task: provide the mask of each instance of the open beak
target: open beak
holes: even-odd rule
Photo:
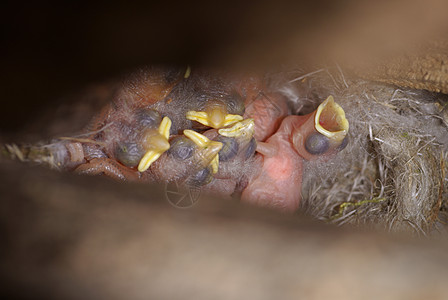
[[[341,106],[334,101],[333,96],[330,95],[324,102],[320,104],[316,111],[314,119],[315,129],[320,133],[330,139],[336,143],[342,141],[348,133],[349,125],[348,121],[345,116],[345,113]]]
[[[299,154],[307,160],[311,160],[324,155],[329,155],[342,150],[347,145],[348,139],[349,122],[346,118],[345,113],[341,106],[335,102],[332,96],[329,96],[315,111],[308,115],[300,117],[305,120],[293,132],[292,140],[294,147]]]

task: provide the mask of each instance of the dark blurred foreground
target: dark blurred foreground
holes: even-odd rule
[[[29,299],[293,299],[447,299],[446,281],[448,277],[447,242],[432,240],[410,240],[367,232],[353,232],[319,224],[304,217],[287,216],[203,196],[195,206],[187,211],[172,207],[165,199],[163,187],[118,183],[102,178],[88,178],[4,162],[0,167],[0,193],[2,197],[0,208],[1,258],[1,296]]]

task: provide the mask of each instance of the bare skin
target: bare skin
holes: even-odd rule
[[[283,118],[288,115],[288,108],[282,96],[275,94],[266,94],[260,90],[257,94],[248,96],[245,103],[246,107],[244,118],[253,118],[255,122],[255,132],[254,136],[257,141],[264,141],[274,133],[278,129]]]
[[[247,86],[245,103],[246,109],[245,117],[255,119],[255,139],[262,142],[277,131],[283,118],[288,114],[288,108],[282,96],[274,93],[263,93],[261,82],[256,81]],[[294,182],[294,192],[290,182],[285,179],[290,177],[291,170],[295,170],[293,177],[298,177],[301,172],[301,158],[297,159],[295,152],[291,149],[291,145],[283,142],[283,146],[276,150],[277,154],[269,158],[265,155],[264,169],[268,168],[271,179],[260,175],[259,180],[260,184],[265,184],[264,189],[271,184],[266,185],[267,180],[276,181],[276,185],[279,190],[271,189],[266,193],[284,194],[283,188],[287,188],[291,190],[290,194],[300,190]],[[254,168],[248,168],[247,164],[256,165],[260,162],[246,161],[239,154],[237,161],[222,163],[218,173],[213,181],[204,188],[213,192],[228,195],[232,194],[236,187],[236,183],[241,179],[242,173],[237,171],[244,166],[244,170],[253,170]],[[78,167],[76,171],[80,173],[94,175],[101,174],[121,180],[136,180],[141,179],[142,174],[131,168],[124,166],[112,158],[98,158]],[[188,173],[191,167],[183,171],[178,162],[173,166],[164,154],[154,165],[154,171],[166,180],[185,176],[179,174]],[[269,145],[279,144],[286,139],[284,130],[279,130],[269,141]],[[218,130],[210,130],[205,134],[212,138],[216,138]],[[284,209],[290,210],[296,208],[296,204],[287,204]],[[265,196],[259,205],[267,205],[266,201],[269,197]],[[254,202],[260,200],[260,196],[254,196]],[[272,205],[282,207],[280,203]],[[301,177],[294,181],[301,182]],[[248,195],[254,192],[248,192],[243,195]],[[259,195],[262,187],[257,190]],[[296,200],[297,195],[292,196]],[[150,90],[155,87],[151,85]],[[129,94],[139,94],[134,92]],[[110,115],[110,113],[101,115]]]
[[[213,87],[214,81],[209,81],[210,85],[200,85],[202,77],[176,85],[179,79],[178,74],[173,81],[166,81],[164,76],[159,77],[150,72],[144,72],[139,74],[132,84],[122,90],[120,100],[102,113],[96,121],[97,129],[109,124],[97,138],[106,145],[103,149],[105,157],[91,159],[85,158],[88,162],[79,166],[75,172],[93,175],[101,174],[121,180],[129,180],[192,183],[201,187],[207,191],[227,196],[241,193],[242,201],[288,212],[296,211],[300,204],[303,166],[303,159],[313,159],[336,151],[341,141],[334,143],[326,137],[316,135],[316,126],[327,131],[337,131],[344,126],[338,123],[344,112],[332,100],[318,113],[322,115],[317,124],[314,118],[317,113],[301,116],[291,116],[286,100],[282,95],[266,90],[261,79],[254,77],[229,85],[235,88],[239,96],[225,93],[229,87],[224,85],[222,93],[211,93],[208,89]],[[183,157],[188,149],[181,145],[157,156],[146,168],[140,168],[141,163],[147,155],[155,151],[155,141],[144,138],[148,132],[162,123],[159,119],[169,113],[178,121],[175,132],[181,137],[188,131],[196,134],[203,133],[205,139],[220,144],[219,149],[214,146],[195,142],[192,155]],[[251,130],[240,136],[236,134],[232,124],[246,124],[250,120]],[[238,118],[245,107],[244,121],[233,120],[228,124],[224,121],[230,115],[227,110],[234,109]],[[229,105],[215,118],[214,111],[207,110],[209,99],[211,104]],[[192,131],[185,110],[195,119],[191,119],[207,127],[197,131]],[[313,149],[309,152],[304,145],[308,140],[308,145],[330,145],[329,150]],[[167,148],[173,147],[173,135],[168,128],[165,137]],[[135,166],[143,149],[145,154],[138,164],[139,173]],[[309,136],[315,137],[316,143],[309,142]],[[253,156],[256,141],[258,154]],[[227,146],[218,156],[224,142]],[[211,96],[224,96],[218,101]],[[241,103],[237,99],[245,99],[243,108]],[[208,127],[216,128],[202,132]],[[169,93],[174,89],[175,93]]]
[[[277,132],[267,139],[266,143],[260,143],[258,149],[264,153],[257,154],[256,162],[259,169],[254,176],[249,179],[249,183],[242,195],[242,201],[260,206],[269,207],[288,212],[296,211],[299,205],[301,194],[303,159],[293,148],[291,140],[291,133],[302,124],[302,117],[298,116],[290,116],[285,118]]]
[[[334,100],[331,95],[313,112],[304,116],[289,116],[284,119],[278,131],[264,142],[259,142],[257,147],[260,171],[254,176],[249,179],[249,184],[242,194],[243,201],[286,211],[295,211],[299,207],[302,179],[303,159],[310,160],[321,158],[327,159],[343,149],[347,143],[346,136],[349,126],[343,110]]]

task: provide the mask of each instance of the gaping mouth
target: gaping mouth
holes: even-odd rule
[[[341,106],[334,102],[333,96],[329,96],[324,102],[320,104],[317,110],[315,117],[315,127],[318,132],[332,140],[336,142],[339,142],[343,140],[347,133],[349,128],[349,123],[345,116],[345,113]]]

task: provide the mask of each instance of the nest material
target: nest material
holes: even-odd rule
[[[415,232],[419,234],[426,234],[436,229],[445,230],[448,197],[447,186],[448,120],[446,114],[447,99],[446,95],[408,89],[398,89],[392,86],[377,84],[368,81],[346,78],[339,68],[333,72],[323,69],[293,82],[281,89],[293,102],[299,113],[305,113],[314,108],[329,95],[333,95],[335,99],[344,109],[350,124],[350,142],[348,147],[331,160],[307,162],[304,177],[302,209],[319,219],[338,224],[367,225],[381,228],[395,232]]]

